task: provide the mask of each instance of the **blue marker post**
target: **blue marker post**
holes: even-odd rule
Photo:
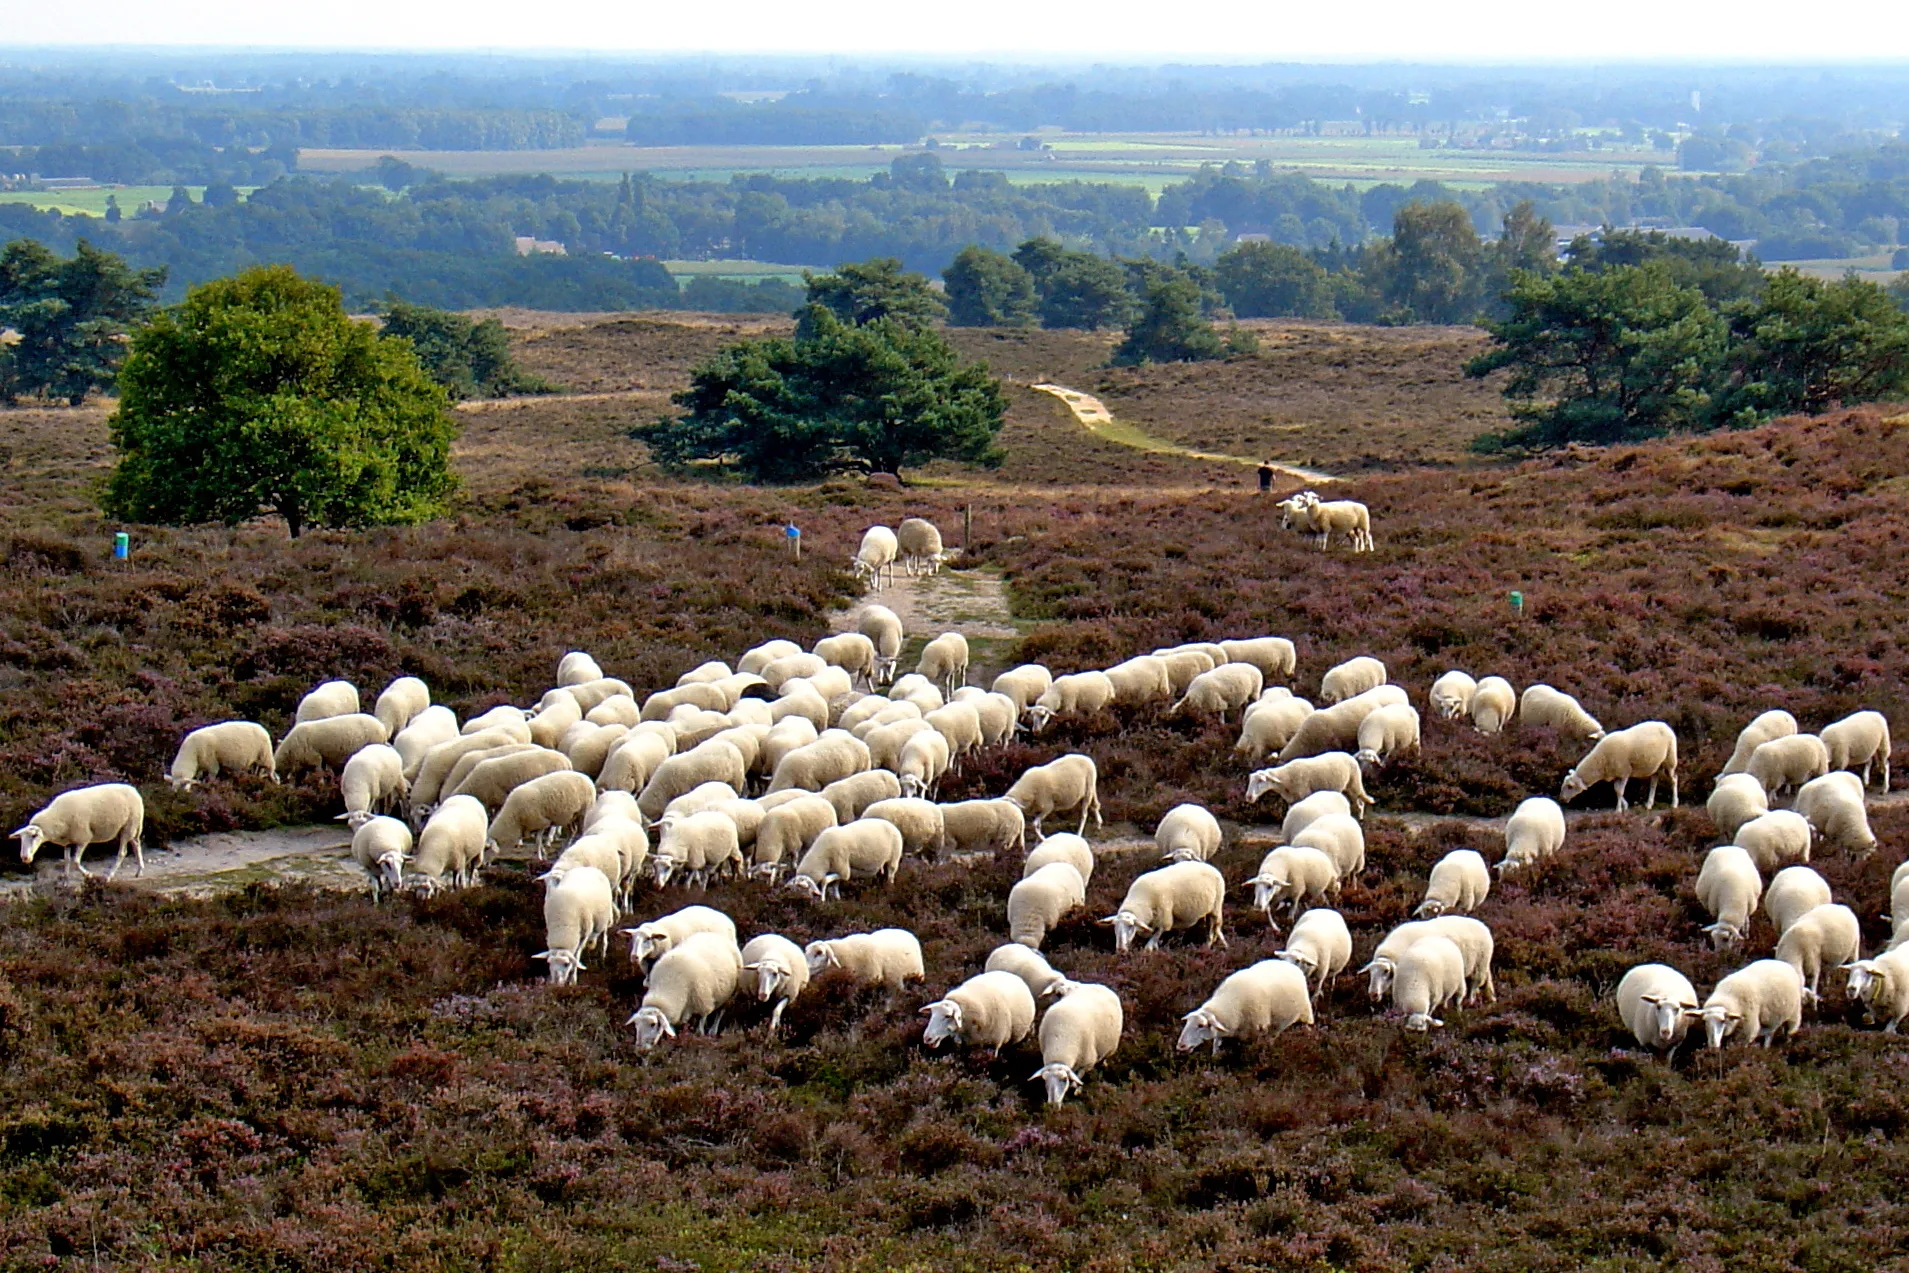
[[[785,527],[785,535],[792,547],[794,559],[799,563],[801,551],[800,529],[795,524],[790,524]]]
[[[113,553],[114,558],[120,560],[126,560],[129,556],[130,541],[128,532],[118,532],[114,534]]]
[[[1515,590],[1509,593],[1510,606],[1514,617],[1522,617],[1525,597],[1522,591]]]

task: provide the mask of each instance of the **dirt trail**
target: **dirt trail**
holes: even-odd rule
[[[1029,387],[1058,398],[1067,406],[1082,426],[1101,439],[1141,450],[1212,462],[1230,463],[1257,468],[1261,460],[1227,454],[1201,451],[1183,447],[1152,435],[1130,423],[1116,421],[1106,406],[1096,397],[1057,384],[1039,383]],[[1336,476],[1317,470],[1269,461],[1267,465],[1276,471],[1305,482],[1323,484],[1339,481]]]
[[[147,849],[144,874],[135,878],[131,858],[114,883],[166,895],[206,895],[256,882],[305,882],[320,887],[356,890],[365,888],[365,876],[349,858],[350,836],[341,826],[279,828],[265,831],[220,833],[178,841],[168,849]],[[0,897],[10,898],[61,885],[61,860],[57,854],[41,857],[32,876],[10,876],[0,883]],[[103,879],[114,859],[96,845],[87,861],[88,870]]]
[[[879,589],[868,591],[851,607],[830,613],[831,629],[844,632],[855,629],[857,612],[865,604],[881,604],[896,612],[911,640],[928,639],[944,631],[958,631],[970,639],[1003,640],[1020,636],[1009,611],[1003,580],[996,572],[979,569],[962,570],[945,567],[936,575],[911,577],[898,566],[894,580]]]

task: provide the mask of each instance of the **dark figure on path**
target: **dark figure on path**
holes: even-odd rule
[[[1258,478],[1258,488],[1261,493],[1270,492],[1274,471],[1269,462],[1262,462],[1257,470]]]

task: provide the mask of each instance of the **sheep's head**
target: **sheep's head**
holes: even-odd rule
[[[1285,878],[1270,874],[1263,874],[1255,877],[1250,881],[1255,889],[1254,904],[1256,909],[1267,911],[1279,900],[1286,895],[1289,883]]]
[[[1250,803],[1256,802],[1275,787],[1274,778],[1274,770],[1270,769],[1255,770],[1250,776],[1246,789],[1246,800]]]
[[[1055,713],[1054,708],[1037,703],[1027,708],[1028,724],[1030,731],[1037,734],[1043,732],[1051,721]]]
[[[1413,912],[1413,917],[1438,917],[1444,913],[1448,904],[1445,899],[1428,895]],[[1500,862],[1501,871],[1505,864]]]
[[[1561,803],[1568,803],[1584,793],[1588,788],[1588,784],[1580,777],[1578,769],[1574,767],[1565,776],[1561,785],[1559,798]]]
[[[400,850],[394,849],[388,851],[375,860],[379,876],[384,887],[390,890],[396,890],[402,886],[402,872],[406,857]]]
[[[1714,950],[1721,950],[1733,948],[1742,942],[1743,933],[1736,925],[1720,921],[1704,928]]]
[[[899,781],[903,797],[914,798],[919,797],[926,789],[927,784],[923,776],[917,773],[909,772],[901,775]]]
[[[640,966],[645,965],[660,955],[667,947],[667,939],[645,924],[644,926],[622,929],[623,933],[631,938],[631,962]]]
[[[944,999],[925,1006],[919,1010],[920,1015],[929,1017],[923,1036],[923,1044],[931,1049],[937,1047],[944,1041],[951,1038],[959,1040],[963,1026],[963,1010],[959,1003],[951,999]]]
[[[743,970],[757,975],[757,998],[765,1002],[775,996],[788,976],[787,971],[779,964],[772,960],[764,960],[759,962],[744,964]]]
[[[1857,960],[1848,967],[1847,997],[1866,1004],[1874,999],[1882,987],[1882,977],[1874,960]]]
[[[23,863],[32,863],[40,847],[47,840],[44,831],[35,823],[30,822],[10,834],[10,838],[19,838],[21,859]]]
[[[807,875],[797,874],[790,879],[784,887],[805,894],[817,902],[824,900],[827,880],[819,881]]]
[[[588,969],[581,963],[577,952],[566,950],[547,950],[531,956],[536,959],[546,960],[548,964],[548,982],[553,985],[569,985],[575,983],[577,973]]]
[[[1102,925],[1114,927],[1116,950],[1122,952],[1129,950],[1136,935],[1150,934],[1155,930],[1149,925],[1144,923],[1130,910],[1123,910],[1098,922]]]
[[[196,777],[184,777],[170,772],[165,775],[165,779],[173,791],[191,792],[202,785],[200,780]]]
[[[653,1007],[643,1007],[631,1015],[626,1022],[634,1031],[634,1044],[641,1051],[651,1050],[665,1038],[674,1038],[677,1033],[663,1010]]]
[[[1032,1076],[1029,1081],[1044,1080],[1048,1106],[1058,1106],[1063,1104],[1069,1092],[1079,1090],[1083,1085],[1080,1076],[1069,1066],[1057,1062],[1046,1064]]]
[[[1742,1019],[1742,1013],[1723,1003],[1710,1003],[1699,1009],[1686,1009],[1686,1015],[1703,1020],[1708,1044],[1711,1049],[1721,1049],[1726,1040]]]
[[[656,883],[659,888],[667,887],[671,879],[684,864],[681,860],[659,853],[651,857],[650,862]]]
[[[1523,858],[1511,856],[1507,857],[1494,865],[1495,870],[1501,879],[1505,876],[1522,868],[1527,863]]]
[[[1374,999],[1383,999],[1389,992],[1395,971],[1395,962],[1389,957],[1381,957],[1373,960],[1361,970],[1369,975],[1369,996]]]
[[[1354,758],[1357,763],[1364,765],[1378,766],[1380,762],[1380,756],[1376,749],[1368,748],[1362,748],[1354,753]]]
[[[811,978],[817,976],[830,969],[840,967],[840,958],[832,943],[827,941],[811,942],[805,949],[805,957]]]
[[[1427,1032],[1432,1028],[1443,1028],[1444,1022],[1425,1012],[1414,1012],[1407,1015],[1403,1027],[1410,1032]]]
[[[1316,955],[1311,952],[1302,950],[1283,950],[1275,952],[1274,957],[1292,964],[1297,967],[1310,979],[1317,970],[1318,962]]]
[[[345,821],[350,829],[355,832],[376,816],[369,810],[353,810],[336,816],[335,820]]]
[[[1663,995],[1647,994],[1640,997],[1642,1002],[1650,1006],[1654,1015],[1654,1031],[1651,1043],[1655,1048],[1669,1048],[1679,1042],[1685,1032],[1687,1021],[1685,1014],[1689,1006],[1673,998]]]
[[[1177,1049],[1182,1052],[1189,1052],[1210,1041],[1217,1053],[1219,1042],[1229,1031],[1210,1011],[1200,1008],[1186,1014],[1182,1031],[1177,1042]]]

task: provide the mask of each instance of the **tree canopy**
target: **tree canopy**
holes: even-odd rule
[[[334,527],[422,521],[440,512],[456,485],[447,463],[456,431],[443,390],[423,371],[409,341],[380,336],[370,324],[349,319],[338,292],[281,266],[258,268],[192,289],[182,306],[162,312],[136,336],[120,377],[120,404],[109,424],[118,459],[105,491],[104,508],[111,517],[172,524],[217,521],[236,524],[268,512],[283,516],[294,538],[308,525]]]
[[[1137,365],[1149,362],[1180,362],[1223,358],[1226,345],[1203,313],[1200,283],[1182,273],[1158,277],[1148,285],[1144,307],[1110,360],[1116,365]]]
[[[457,313],[391,299],[383,310],[384,335],[408,339],[425,371],[455,399],[548,392],[551,386],[519,369],[510,351],[508,333],[496,317],[476,321]]]
[[[843,264],[831,273],[804,275],[807,286],[807,307],[824,307],[846,324],[864,325],[884,317],[911,327],[925,327],[947,316],[947,307],[923,274],[905,271],[899,259],[880,256],[866,261]]]
[[[1215,264],[1218,287],[1237,317],[1285,317],[1336,318],[1332,289],[1326,272],[1305,250],[1270,242],[1246,242],[1221,255]]]
[[[973,245],[963,249],[943,273],[951,323],[958,326],[991,326],[1024,327],[1033,325],[1038,319],[1038,302],[1031,275],[1018,262],[1003,254]]]
[[[0,347],[0,402],[10,405],[23,395],[40,394],[79,405],[90,392],[112,387],[125,354],[128,332],[149,314],[167,273],[164,269],[134,270],[122,259],[81,239],[72,258],[62,259],[38,242],[20,240],[0,248],[0,329],[14,333]]]

